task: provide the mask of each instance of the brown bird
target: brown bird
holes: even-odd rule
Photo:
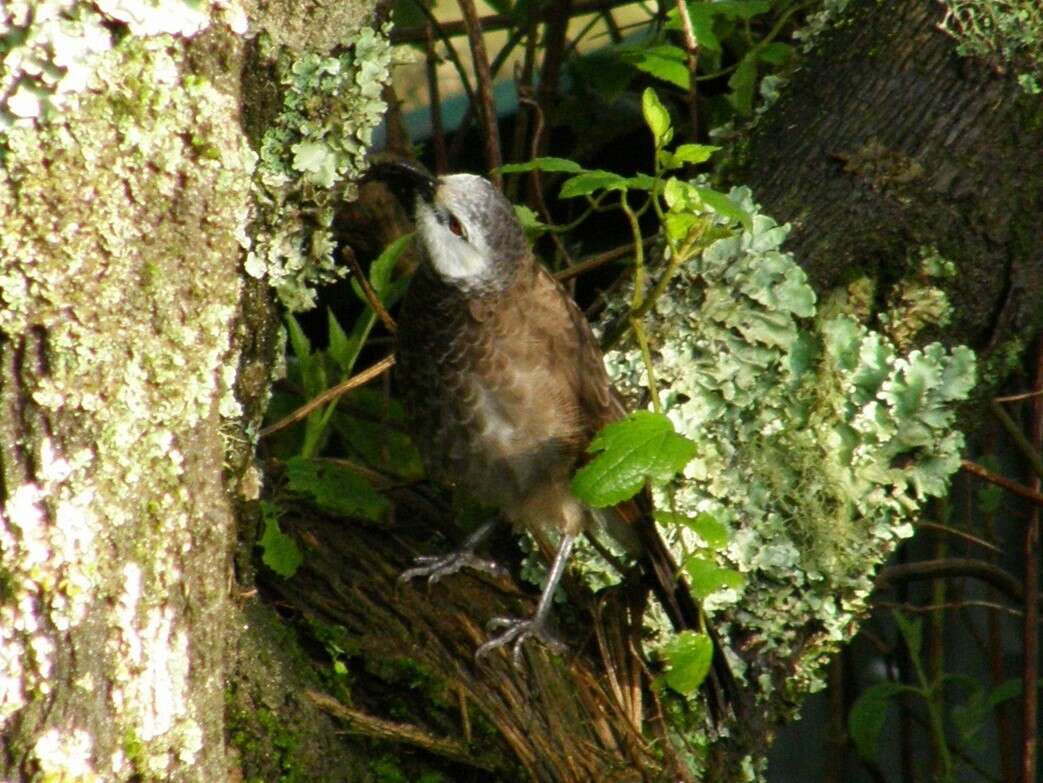
[[[412,211],[424,256],[407,293],[399,317],[396,366],[412,433],[433,478],[458,487],[477,502],[496,508],[517,527],[558,533],[559,545],[533,618],[497,618],[490,624],[503,630],[478,648],[479,657],[502,645],[512,645],[516,661],[524,640],[534,636],[555,649],[561,646],[547,628],[552,599],[576,538],[588,527],[594,513],[573,495],[569,481],[593,436],[606,424],[623,417],[627,411],[605,372],[602,353],[586,318],[559,283],[535,259],[509,201],[487,179],[464,173],[435,178],[414,164],[399,161],[374,165],[370,175],[387,181]],[[676,628],[700,629],[699,611],[653,521],[632,502],[609,512],[606,526],[631,552],[635,550]],[[426,576],[432,581],[466,566],[500,574],[500,566],[475,554],[476,547],[495,527],[491,522],[475,531],[459,551],[440,557],[422,557],[401,579]],[[715,650],[711,711],[721,715],[734,684],[721,652]]]

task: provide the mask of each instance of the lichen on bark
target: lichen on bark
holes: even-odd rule
[[[20,763],[56,779],[162,778],[194,763],[213,770],[221,755],[219,671],[222,627],[205,623],[223,612],[230,517],[220,488],[221,442],[216,425],[218,410],[236,411],[227,393],[230,332],[239,297],[238,267],[254,159],[236,122],[236,100],[186,68],[185,41],[165,34],[151,37],[119,36],[93,53],[81,90],[64,93],[60,110],[4,128],[0,190],[0,354],[3,358],[0,425],[9,446],[3,459],[4,505],[0,515],[0,565],[5,577],[0,619],[0,726],[19,729]],[[198,615],[192,628],[185,614],[189,605]]]

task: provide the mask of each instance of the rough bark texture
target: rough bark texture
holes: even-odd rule
[[[1043,175],[1043,111],[1038,96],[1027,95],[1010,73],[998,73],[991,64],[959,57],[955,41],[938,28],[945,10],[940,2],[902,0],[886,3],[854,2],[849,17],[822,36],[810,61],[793,75],[775,106],[761,119],[742,157],[747,163],[737,178],[751,186],[766,212],[795,225],[789,246],[823,292],[867,274],[876,280],[877,302],[887,297],[889,284],[910,272],[902,263],[920,246],[933,246],[957,267],[949,292],[955,310],[951,325],[943,331],[947,344],[964,343],[989,355],[1013,338],[1026,335],[1043,313]]]
[[[4,303],[0,335],[0,429],[3,435],[0,594],[0,715],[4,739],[0,776],[6,779],[223,779],[226,775],[222,694],[233,517],[221,482],[225,451],[218,410],[229,391],[221,379],[239,292],[237,226],[249,194],[246,147],[236,122],[237,95],[188,78],[188,50],[199,45],[235,64],[241,51],[238,39],[214,29],[194,41],[126,37],[97,61],[88,87],[67,110],[38,127],[10,131],[0,183]]]

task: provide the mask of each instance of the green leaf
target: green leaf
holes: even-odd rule
[[[625,187],[629,190],[640,190],[651,191],[656,185],[656,179],[649,175],[641,173],[625,179]]]
[[[283,578],[289,578],[293,576],[303,562],[303,557],[294,539],[284,534],[279,528],[278,521],[279,509],[273,504],[262,500],[261,506],[262,518],[264,522],[264,532],[258,543],[262,550],[262,560],[266,566]]]
[[[688,575],[691,592],[696,599],[701,601],[719,590],[728,588],[739,589],[745,585],[745,577],[733,569],[720,566],[714,562],[698,555],[693,555],[684,562],[684,569]]]
[[[291,348],[295,356],[300,362],[311,357],[311,346],[310,342],[292,313],[287,313],[286,317],[288,333]]]
[[[705,220],[696,215],[689,212],[678,212],[670,211],[664,217],[664,224],[668,237],[676,242],[683,241],[696,226]]]
[[[598,455],[576,473],[572,481],[573,492],[584,502],[593,507],[602,507],[614,505],[633,496],[644,486],[645,482],[664,483],[676,476],[695,454],[696,446],[692,441],[675,432],[672,422],[663,414],[646,411],[636,411],[623,420],[607,424],[590,444],[587,451]]]
[[[327,379],[321,356],[312,352],[311,344],[293,314],[287,312],[286,317],[287,331],[291,347],[297,366],[298,380],[308,398],[316,396],[327,389]]]
[[[598,190],[625,190],[627,186],[627,179],[617,174],[603,170],[585,171],[565,181],[562,186],[559,194],[559,198],[570,198],[589,195]]]
[[[329,354],[346,375],[350,372],[356,356],[349,342],[348,337],[331,309],[327,308],[328,324]]]
[[[412,240],[414,234],[410,233],[402,236],[392,242],[383,250],[378,258],[371,263],[369,274],[369,282],[383,304],[388,305],[392,303],[394,294],[398,293],[398,286],[393,285],[394,272],[401,256]],[[404,290],[404,285],[400,287]]]
[[[693,186],[704,204],[720,215],[739,223],[748,231],[752,231],[752,218],[746,210],[739,206],[725,195],[709,188]]]
[[[550,227],[539,219],[534,211],[525,205],[517,204],[514,207],[515,215],[522,227],[527,237],[531,240],[547,231]]]
[[[727,83],[732,91],[728,97],[729,101],[738,113],[745,117],[751,116],[753,109],[754,90],[757,76],[757,59],[752,56],[747,56],[741,61]]]
[[[848,731],[859,755],[864,759],[875,762],[878,739],[883,727],[891,700],[900,693],[916,693],[914,689],[899,683],[886,682],[874,685],[865,691],[856,701],[850,711],[848,719]]]
[[[686,164],[697,164],[702,163],[709,159],[713,153],[722,148],[716,146],[693,144],[681,144],[675,151],[662,150],[661,155],[663,168],[670,169],[678,168]]]
[[[667,666],[664,679],[668,686],[679,693],[686,694],[694,692],[705,679],[709,671],[714,651],[713,643],[709,636],[689,630],[685,630],[673,637],[660,650]]]
[[[683,49],[670,45],[663,44],[641,48],[628,48],[622,51],[624,59],[638,69],[684,90],[688,89],[690,82],[690,73],[687,61],[687,56]]]
[[[376,521],[383,517],[389,505],[388,501],[355,471],[336,463],[299,457],[295,457],[287,462],[286,471],[289,489],[308,496],[322,509],[342,516],[359,516]]]
[[[547,172],[581,173],[587,171],[580,164],[568,159],[553,157],[539,157],[523,163],[506,164],[499,167],[499,171],[504,174],[512,174],[529,172],[537,170]]]
[[[972,747],[981,747],[981,742],[978,734],[991,718],[995,708],[1007,701],[1019,697],[1022,692],[1022,684],[1020,679],[1011,679],[1004,682],[986,694],[981,686],[976,680],[968,684],[970,688],[970,696],[965,704],[954,706],[951,711],[952,722],[963,742]]]
[[[922,647],[922,618],[908,618],[902,613],[896,610],[892,613],[912,659],[919,659]]]
[[[729,540],[729,535],[727,527],[716,519],[713,515],[707,512],[703,512],[695,516],[663,511],[654,511],[653,516],[656,521],[664,525],[683,525],[698,534],[708,547],[718,550],[726,546]]]
[[[667,110],[659,100],[653,88],[646,88],[642,95],[642,112],[645,120],[653,135],[657,149],[668,143],[672,132],[670,116]]]
[[[780,42],[772,42],[759,47],[756,51],[758,59],[771,65],[780,66],[789,61],[794,55],[794,47],[788,44]]]

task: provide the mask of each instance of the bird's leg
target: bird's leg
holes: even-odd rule
[[[498,647],[510,644],[515,665],[520,666],[522,645],[526,639],[534,636],[555,652],[561,653],[566,649],[564,644],[550,633],[547,624],[555,592],[564,572],[568,558],[576,537],[563,533],[559,547],[547,577],[534,615],[528,619],[501,617],[493,618],[489,624],[490,628],[506,628],[504,632],[481,645],[476,652],[476,660]]]
[[[485,572],[495,577],[506,575],[506,571],[493,560],[477,557],[474,552],[478,545],[486,539],[497,526],[499,520],[495,519],[482,525],[469,535],[460,548],[444,555],[427,555],[419,556],[414,559],[415,566],[403,572],[397,580],[401,583],[419,577],[427,577],[429,583],[434,583],[443,577],[455,573],[464,567]]]

